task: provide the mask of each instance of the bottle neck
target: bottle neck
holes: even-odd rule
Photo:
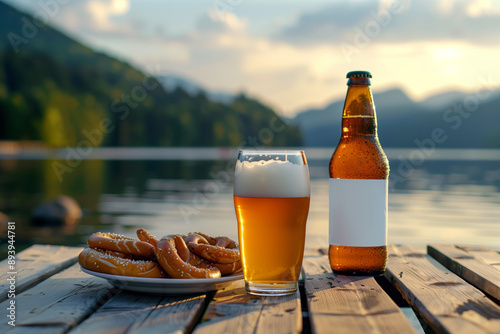
[[[349,84],[344,106],[342,118],[342,138],[345,138],[353,136],[377,136],[377,124],[375,108],[373,101],[373,97],[369,85],[363,84],[364,85]]]

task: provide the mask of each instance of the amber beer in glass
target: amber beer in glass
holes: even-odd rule
[[[389,165],[386,156],[381,147],[377,134],[377,124],[375,108],[370,87],[371,73],[364,71],[356,71],[347,73],[348,83],[348,89],[343,111],[341,139],[331,158],[329,165],[330,184],[329,205],[329,222],[330,226],[329,239],[329,258],[332,270],[337,273],[351,275],[375,275],[383,273],[386,269],[387,257],[387,208]]]
[[[297,289],[297,284],[301,269],[305,242],[306,224],[309,208],[310,197],[309,174],[306,159],[303,151],[283,151],[277,152],[255,151],[243,151],[239,152],[235,170],[234,193],[234,203],[238,224],[239,240],[244,276],[247,290],[250,294],[275,296],[293,294]]]

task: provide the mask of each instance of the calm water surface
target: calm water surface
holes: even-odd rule
[[[26,247],[34,243],[44,243],[70,245],[84,245],[88,235],[96,231],[108,231],[134,236],[137,227],[144,227],[158,236],[174,233],[186,233],[194,231],[202,231],[210,234],[237,237],[237,229],[232,196],[232,183],[227,177],[231,171],[231,164],[226,161],[219,162],[201,161],[119,161],[91,160],[82,161],[73,171],[65,174],[61,183],[52,168],[53,160],[0,160],[0,210],[16,222],[16,243],[18,247]],[[427,161],[391,184],[391,191],[389,195],[389,242],[417,245],[432,243],[456,243],[482,245],[500,249],[500,161],[448,161]],[[325,159],[310,161],[311,183],[311,206],[307,227],[307,245],[311,247],[328,243],[328,183],[326,167],[328,163]],[[42,202],[53,198],[60,194],[65,194],[76,199],[84,209],[84,215],[78,224],[58,227],[35,227],[30,224],[30,216],[33,209]],[[392,174],[397,175],[399,161],[391,161]],[[2,244],[6,241],[5,226],[2,226]]]

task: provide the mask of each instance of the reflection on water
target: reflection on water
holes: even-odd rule
[[[122,161],[84,160],[71,172],[65,173],[61,183],[52,169],[52,160],[0,160],[0,210],[16,222],[16,246],[21,247],[36,243],[83,245],[88,235],[95,231],[110,231],[133,236],[137,226],[147,228],[159,236],[172,233],[185,233],[193,231],[202,231],[213,234],[223,234],[236,238],[237,230],[232,198],[232,184],[229,178],[232,164],[225,161],[218,162],[202,161]],[[389,196],[389,242],[394,243],[423,244],[434,242],[484,245],[500,249],[500,161],[479,162],[475,161],[428,161],[395,185]],[[328,199],[327,160],[314,160],[310,162],[311,178],[311,206],[307,228],[307,242],[309,246],[327,243],[328,219]],[[59,227],[35,227],[30,225],[29,218],[34,207],[44,201],[55,198],[58,194],[65,194],[76,199],[84,209],[84,216],[78,225]],[[6,241],[5,226],[2,226],[2,241]],[[395,161],[391,161],[391,166],[394,170]]]

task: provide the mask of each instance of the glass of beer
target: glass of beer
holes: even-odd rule
[[[306,223],[309,209],[310,199],[309,173],[306,158],[303,151],[260,151],[240,150],[236,164],[234,184],[234,202],[238,225],[239,241],[246,289],[250,294],[266,296],[279,296],[293,294],[297,290],[299,277],[301,270],[305,243]]]

